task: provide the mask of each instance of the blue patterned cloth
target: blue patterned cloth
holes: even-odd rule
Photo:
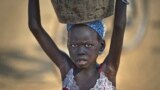
[[[104,32],[105,34],[104,27],[104,26],[101,20],[97,20],[92,22],[82,23],[90,27],[91,28],[93,29],[91,30],[95,30],[103,40],[104,36]],[[67,30],[69,31],[72,27],[73,26],[76,24],[67,24]]]

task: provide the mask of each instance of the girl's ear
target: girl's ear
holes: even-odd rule
[[[105,40],[101,40],[100,43],[99,55],[102,54],[103,50],[104,51],[106,44],[105,45]]]

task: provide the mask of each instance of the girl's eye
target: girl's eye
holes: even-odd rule
[[[85,48],[86,46],[88,48],[94,46],[91,44],[85,44]]]
[[[71,44],[71,47],[77,47],[79,45],[75,44]]]

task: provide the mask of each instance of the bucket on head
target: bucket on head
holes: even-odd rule
[[[51,0],[53,6],[57,15],[58,19],[61,23],[68,23],[72,24],[88,22],[96,20],[102,19],[106,17],[108,17],[112,15],[114,10],[114,0]]]

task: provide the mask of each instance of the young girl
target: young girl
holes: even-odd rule
[[[102,64],[98,65],[96,62],[98,55],[102,53],[105,47],[105,42],[103,39],[104,28],[102,23],[101,20],[97,20],[92,22],[77,24],[68,24],[67,27],[68,33],[68,37],[67,46],[69,51],[70,57],[58,48],[54,42],[45,31],[42,26],[41,24],[40,15],[39,4],[39,0],[29,0],[29,27],[31,31],[43,49],[46,53],[57,66],[59,68],[61,75],[63,83],[63,90],[114,90],[116,86],[116,76],[119,65],[120,58],[122,47],[124,33],[125,29],[126,17],[126,6],[127,2],[124,0],[117,0],[116,2],[115,15],[113,31],[109,53]]]

